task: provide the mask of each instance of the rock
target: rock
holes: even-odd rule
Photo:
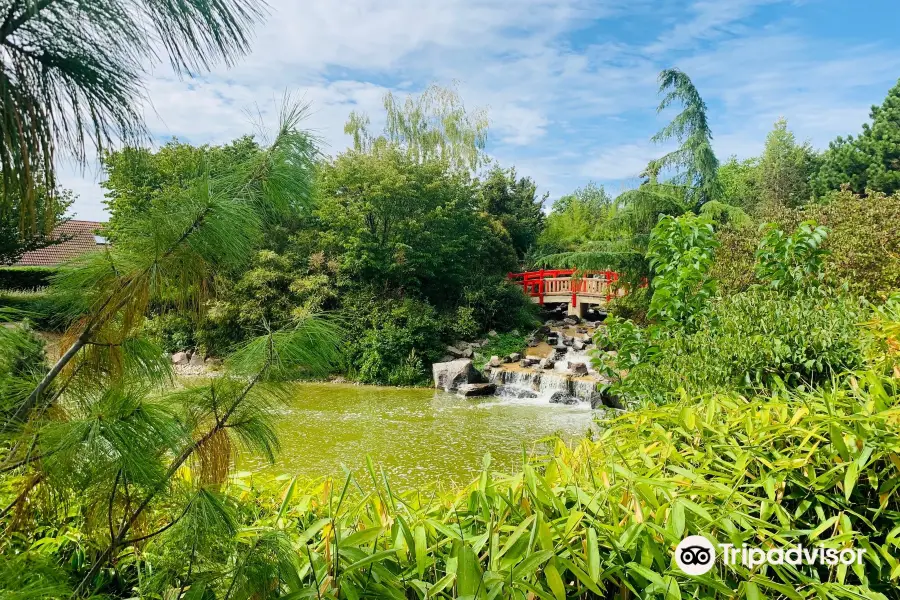
[[[448,345],[445,349],[448,354],[458,358],[462,358],[464,354],[464,350],[452,345]]]
[[[574,343],[574,338],[572,337],[566,336],[565,334],[561,334],[561,343],[566,346],[570,346]]]
[[[606,407],[618,409],[625,409],[618,397],[613,394],[607,389],[602,389],[592,393],[589,399],[592,409],[600,409]]]
[[[483,377],[474,367],[470,359],[459,359],[447,362],[437,363],[432,364],[434,384],[436,388],[441,388],[448,392],[456,390],[462,385],[483,382]]]
[[[580,327],[576,327],[576,333],[583,334],[587,333],[587,329],[588,328],[579,326]]]
[[[538,330],[538,334],[546,335],[551,333],[551,329],[549,325],[546,324],[541,326]]]
[[[457,357],[450,355],[445,355],[441,358],[440,362],[447,362],[455,360]]]
[[[573,405],[578,403],[578,399],[575,397],[565,392],[559,391],[553,394],[550,399],[550,403],[559,404],[569,405]]]
[[[575,351],[579,351],[579,352],[584,350],[585,344],[582,340],[577,339],[573,341],[573,348]]]
[[[516,362],[520,360],[521,358],[521,354],[519,353],[511,353],[508,357],[509,361],[512,362]]]
[[[544,369],[551,369],[555,367],[555,362],[553,358],[543,358],[539,363],[539,368]]]
[[[472,358],[474,353],[473,354],[473,349],[470,347],[468,347],[463,350],[463,352],[462,356],[465,358]]]
[[[563,319],[563,323],[566,325],[573,326],[579,324],[580,320],[578,317],[574,316],[568,316]]]
[[[490,383],[468,383],[459,386],[457,391],[458,395],[465,397],[471,397],[493,395],[497,388],[496,384]]]
[[[509,333],[514,336],[517,336],[521,335],[518,329],[514,329]]]
[[[177,352],[172,355],[171,360],[173,364],[178,365],[185,365],[189,364],[190,359],[189,355],[185,352]]]
[[[213,367],[213,368],[221,366],[223,363],[222,359],[212,357],[205,359],[205,364],[209,367]]]
[[[489,366],[496,368],[501,366],[501,362],[499,357],[496,355],[492,355],[489,361]]]
[[[541,357],[533,356],[526,356],[521,362],[523,366],[528,367],[536,365],[541,361]]]
[[[530,347],[535,347],[539,345],[539,341],[535,339],[534,339],[527,341],[527,346]]]
[[[203,358],[198,351],[192,354],[192,355],[188,363],[191,366],[197,367],[198,366],[204,366],[205,363]]]
[[[499,334],[494,330],[490,330],[487,335],[490,337],[495,337]]]
[[[587,375],[588,371],[587,367],[584,363],[580,362],[569,362],[567,366],[571,374],[578,376],[581,375]]]
[[[539,397],[537,393],[531,390],[507,386],[500,386],[497,390],[497,395],[500,396],[514,398],[534,398]]]

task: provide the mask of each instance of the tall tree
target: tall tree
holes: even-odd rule
[[[496,219],[508,233],[520,261],[536,243],[544,224],[543,204],[548,195],[539,199],[535,182],[529,177],[518,178],[514,168],[505,170],[496,165],[490,171],[480,185],[482,208],[487,214]]]
[[[674,67],[661,72],[659,76],[659,92],[665,94],[658,107],[660,113],[675,102],[680,102],[684,108],[670,123],[651,139],[656,142],[675,140],[680,143],[680,147],[653,162],[648,169],[654,173],[669,169],[675,172],[673,180],[676,184],[687,186],[689,194],[697,206],[720,197],[721,189],[717,177],[718,161],[712,149],[712,136],[707,117],[707,107],[695,86],[686,74]]]
[[[561,197],[554,202],[550,213],[545,219],[545,227],[539,239],[540,248],[544,253],[570,251],[588,242],[608,239],[609,235],[603,230],[603,226],[615,215],[616,207],[613,200],[607,193],[604,188],[593,183],[589,183],[585,186],[577,189],[572,193]]]
[[[3,205],[16,201],[29,229],[36,227],[36,181],[42,180],[50,190],[54,189],[54,162],[58,154],[65,153],[79,161],[87,160],[91,148],[99,154],[116,139],[135,141],[145,133],[139,102],[142,96],[141,77],[156,57],[155,48],[163,49],[176,73],[192,73],[209,68],[218,58],[230,63],[249,49],[248,27],[261,17],[264,5],[261,0],[0,0],[0,166],[3,182]]]
[[[772,131],[768,134],[764,151],[759,164],[759,186],[764,200],[781,206],[794,207],[800,206],[808,202],[811,194],[810,181],[816,158],[811,146],[808,142],[801,145],[797,144],[793,133],[788,129],[786,120],[782,118],[776,122]]]
[[[343,131],[353,137],[355,150],[363,151],[369,150],[377,143],[390,143],[401,147],[416,161],[423,162],[433,158],[445,159],[453,168],[474,171],[485,162],[484,150],[488,125],[487,111],[483,109],[467,110],[454,85],[447,88],[432,84],[420,96],[407,96],[402,105],[390,91],[384,97],[386,120],[384,131],[378,136],[369,131],[370,119],[364,113],[352,112]]]
[[[868,190],[892,194],[900,189],[900,79],[897,84],[890,90],[881,106],[872,106],[870,114],[872,124],[863,124],[862,133],[857,137],[839,137],[830,144],[823,156],[822,164],[815,182],[815,192],[820,195],[847,185],[849,189],[862,195]]]

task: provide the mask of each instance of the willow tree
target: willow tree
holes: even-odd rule
[[[432,84],[419,96],[407,96],[402,103],[389,91],[384,95],[384,106],[386,113],[386,123],[382,134],[374,135],[370,130],[371,119],[365,114],[353,110],[343,130],[352,137],[356,151],[371,151],[378,143],[388,143],[405,149],[411,157],[420,162],[435,159],[447,160],[454,169],[474,171],[485,163],[484,150],[489,122],[486,109],[467,110],[454,85],[447,88]]]
[[[118,139],[133,143],[145,134],[140,102],[142,95],[141,78],[160,53],[166,57],[177,74],[190,74],[207,69],[221,59],[228,65],[249,49],[249,27],[263,15],[263,0],[0,0],[0,163],[3,209],[17,201],[23,226],[35,229],[35,181],[41,180],[48,189],[54,189],[54,163],[61,154],[83,163]]]

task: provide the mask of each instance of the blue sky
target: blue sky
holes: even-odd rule
[[[230,69],[222,67],[191,81],[176,78],[164,64],[148,66],[144,112],[155,144],[174,136],[193,143],[221,143],[253,130],[247,109],[258,110],[273,124],[277,102],[286,90],[296,92],[312,105],[306,125],[323,139],[325,153],[336,154],[349,145],[342,126],[351,109],[366,111],[379,129],[384,92],[417,93],[430,83],[447,84],[455,80],[466,105],[488,108],[491,121],[488,151],[499,162],[533,178],[553,199],[591,181],[603,183],[612,194],[632,186],[646,162],[666,151],[648,140],[675,112],[656,114],[658,71],[674,65],[689,74],[707,102],[716,151],[720,159],[758,155],[774,121],[783,115],[798,138],[823,149],[834,136],[858,132],[872,104],[878,104],[900,77],[900,45],[895,34],[900,23],[900,4],[893,0],[692,0],[391,0],[270,0],[271,15],[256,27],[253,51]],[[84,171],[63,164],[60,181],[80,195],[73,208],[78,218],[103,219],[101,174],[95,165]]]

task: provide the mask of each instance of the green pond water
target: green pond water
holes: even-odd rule
[[[246,456],[241,459],[240,469],[315,478],[328,475],[343,476],[345,467],[361,478],[366,476],[366,455],[371,456],[374,463],[384,469],[393,487],[404,489],[436,486],[445,487],[468,483],[480,469],[484,453],[491,453],[493,470],[510,471],[520,465],[523,451],[540,450],[539,439],[557,433],[570,440],[583,436],[592,426],[591,411],[585,406],[550,405],[546,400],[520,400],[496,398],[466,399],[431,389],[405,389],[325,383],[321,384],[297,384],[293,400],[277,424],[282,449],[274,466]]]

